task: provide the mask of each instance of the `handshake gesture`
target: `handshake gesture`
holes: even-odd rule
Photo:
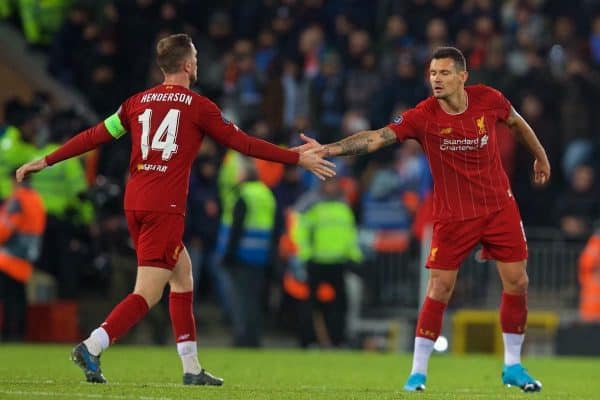
[[[323,158],[329,155],[326,147],[317,142],[316,140],[301,133],[301,138],[306,143],[290,150],[300,153],[298,165],[315,174],[319,179],[323,180],[336,175],[335,168],[335,164]],[[44,158],[27,163],[20,167],[16,172],[16,180],[20,182],[31,173],[38,172],[48,166]]]
[[[289,149],[300,153],[300,157],[298,163],[298,165],[313,173],[322,180],[336,175],[335,169],[335,164],[324,159],[328,154],[326,148],[314,139],[302,134],[301,133],[301,138],[305,143],[305,144]]]

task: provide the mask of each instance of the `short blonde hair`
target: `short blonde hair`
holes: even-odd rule
[[[175,73],[179,71],[184,61],[192,55],[192,40],[190,36],[186,34],[173,34],[158,41],[156,48],[156,61],[161,70],[165,73]]]

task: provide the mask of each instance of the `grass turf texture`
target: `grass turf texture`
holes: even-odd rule
[[[0,399],[141,399],[145,400],[190,399],[392,399],[517,399],[534,397],[540,399],[600,399],[599,360],[592,358],[530,358],[524,363],[533,375],[544,383],[542,393],[526,394],[515,388],[506,388],[500,384],[501,358],[489,356],[470,356],[434,355],[431,361],[426,393],[406,393],[401,390],[410,368],[410,355],[379,354],[358,352],[345,352],[277,350],[200,349],[201,362],[208,370],[225,379],[224,387],[188,387],[181,384],[182,375],[179,359],[173,346],[165,347],[115,346],[102,355],[102,367],[109,384],[103,385],[85,383],[82,371],[69,360],[70,346],[48,345],[0,345]]]

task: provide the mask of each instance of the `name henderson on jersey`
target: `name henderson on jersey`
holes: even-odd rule
[[[182,93],[147,93],[141,98],[140,103],[153,102],[151,101],[162,102],[181,102],[191,106],[192,96],[188,94]]]

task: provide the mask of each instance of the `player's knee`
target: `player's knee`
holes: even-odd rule
[[[151,308],[159,302],[162,296],[162,291],[158,292],[159,291],[145,290],[141,290],[137,289],[133,292],[141,296],[145,299],[149,309]]]
[[[454,285],[452,282],[447,282],[441,279],[433,279],[431,282],[430,289],[428,295],[432,299],[447,303],[451,297]]]
[[[172,290],[178,292],[185,292],[193,290],[193,276],[190,268],[178,266],[174,272],[174,273],[169,281],[169,285]]]
[[[171,290],[177,292],[188,292],[193,290],[193,278],[191,274],[185,276],[170,280],[169,283]]]
[[[522,274],[509,278],[505,284],[505,291],[512,293],[519,294],[526,293],[528,288],[529,279],[527,273],[523,272]]]

